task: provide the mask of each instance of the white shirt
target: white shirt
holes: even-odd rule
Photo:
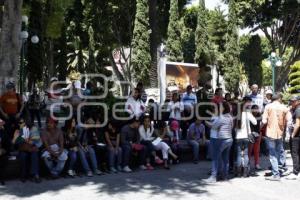
[[[145,112],[146,108],[143,102],[141,101],[143,100],[135,100],[132,96],[130,97],[129,97],[125,105],[125,111],[129,113],[132,116],[139,117]]]
[[[184,107],[182,102],[176,102],[172,101],[170,102],[169,102],[168,106],[167,111],[171,113],[170,114],[169,118],[172,119],[181,120],[181,112],[185,111],[184,110]]]
[[[154,130],[153,125],[152,127],[152,124],[150,128],[147,128],[147,130],[145,130],[144,125],[141,125],[139,128],[140,140],[149,141],[151,141],[155,138],[153,137],[152,137]]]
[[[254,124],[252,125],[257,125],[257,121],[255,117],[253,116],[251,112],[245,111],[242,112],[241,124],[241,128],[237,129],[236,130],[236,139],[247,139],[249,134],[251,133],[251,130],[250,123]]]

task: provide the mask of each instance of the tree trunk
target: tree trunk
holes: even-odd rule
[[[158,58],[157,54],[158,42],[158,27],[157,18],[158,20],[157,13],[157,0],[149,0],[149,16],[150,26],[152,31],[150,35],[150,52],[151,56],[150,83],[150,87],[158,87]]]
[[[20,39],[20,35],[22,20],[22,16],[21,12],[23,0],[6,0],[4,3],[4,8],[2,20],[2,28],[0,34],[0,69],[1,73],[0,82],[1,86],[3,87],[6,80],[11,79],[16,80],[19,66],[20,62],[20,52],[22,43]]]
[[[48,52],[47,58],[48,56],[48,68],[49,76],[48,78],[50,79],[55,76],[56,76],[54,66],[54,62],[53,47],[54,49],[53,44],[53,40],[51,39],[49,39],[48,43],[49,47]]]

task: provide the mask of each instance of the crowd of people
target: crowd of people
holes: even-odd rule
[[[41,163],[45,166],[49,175],[54,179],[59,178],[65,171],[68,176],[75,177],[78,173],[82,173],[89,177],[101,174],[122,172],[129,173],[133,171],[133,167],[137,167],[141,170],[152,170],[157,167],[161,166],[169,171],[171,164],[178,164],[181,156],[181,143],[185,140],[192,150],[193,162],[198,165],[201,156],[211,161],[211,176],[203,181],[213,183],[220,180],[227,180],[231,171],[238,177],[247,177],[255,170],[261,170],[260,161],[260,150],[262,138],[264,139],[271,166],[272,172],[266,179],[274,181],[278,181],[284,174],[289,179],[297,179],[300,168],[299,162],[300,100],[299,96],[294,96],[290,99],[289,106],[283,104],[281,94],[267,91],[265,97],[260,93],[257,85],[251,86],[251,93],[242,98],[235,92],[233,99],[230,93],[223,95],[223,88],[217,88],[213,97],[210,101],[211,106],[206,105],[205,110],[209,117],[195,115],[198,102],[204,101],[193,90],[192,86],[188,86],[184,94],[173,93],[172,98],[161,105],[150,99],[146,107],[147,96],[141,83],[139,83],[125,103],[124,111],[129,115],[129,120],[120,121],[111,117],[105,127],[101,127],[102,117],[90,110],[85,110],[82,117],[83,123],[78,120],[77,106],[83,101],[79,94],[90,95],[93,87],[90,83],[82,92],[81,82],[75,81],[66,90],[74,90],[73,94],[68,100],[74,108],[74,112],[70,119],[63,122],[61,128],[59,122],[52,117],[53,113],[59,114],[61,108],[50,106],[60,101],[60,96],[62,92],[56,84],[47,92],[48,100],[44,104],[35,89],[26,103],[16,92],[14,83],[10,82],[5,86],[7,90],[0,98],[0,180],[4,185],[3,172],[10,152],[17,151],[21,169],[20,178],[23,183],[29,179],[37,183],[41,182]],[[285,160],[284,140],[286,135],[290,136],[291,151],[293,162],[293,170],[289,175]],[[44,127],[41,121],[41,109],[46,109],[46,123]],[[255,165],[251,166],[250,161],[253,156]],[[51,84],[55,83],[58,79],[51,79]],[[30,115],[24,114],[26,109]]]

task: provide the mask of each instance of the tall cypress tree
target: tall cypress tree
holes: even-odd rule
[[[150,48],[150,36],[151,30],[150,32],[149,17],[149,11],[148,0],[137,0],[136,11],[136,12],[133,35],[132,46],[132,61],[136,79],[143,82],[147,85],[149,84],[149,70],[151,61]]]
[[[229,2],[229,16],[228,29],[226,39],[226,43],[225,48],[226,48],[224,57],[225,57],[224,75],[225,85],[227,90],[231,92],[238,90],[240,78],[240,63],[241,65],[239,58],[240,53],[240,49],[238,41],[239,37],[238,36],[238,19],[236,13],[235,3],[233,0]]]
[[[168,38],[166,46],[168,55],[170,61],[175,61],[179,62],[183,61],[183,57],[182,44],[180,38],[181,38],[180,27],[179,9],[178,4],[178,0],[171,0],[170,9],[169,13],[170,13],[169,23],[168,28]]]
[[[257,35],[255,35],[250,37],[247,43],[243,45],[244,47],[241,51],[240,57],[245,67],[245,70],[247,74],[249,82],[249,85],[256,84],[258,84],[261,88],[262,84],[262,69],[261,64],[263,59],[263,55],[261,41],[260,37]],[[242,43],[241,46],[242,48]]]
[[[210,59],[209,56],[209,37],[207,31],[207,12],[205,8],[205,4],[204,0],[200,0],[198,13],[197,26],[195,34],[195,43],[196,47],[195,60],[199,65],[200,67],[204,67],[208,64]]]

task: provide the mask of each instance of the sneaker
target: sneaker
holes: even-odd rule
[[[133,171],[127,166],[126,165],[123,169],[123,172],[129,173]]]
[[[93,177],[93,173],[90,171],[88,171],[87,174],[88,177]]]
[[[274,176],[267,177],[264,179],[271,181],[280,181],[280,179],[281,181],[280,176],[276,176],[272,175]]]
[[[140,168],[142,170],[146,170],[148,168],[144,165],[140,165],[139,169]]]
[[[212,176],[211,176],[208,178],[203,180],[204,183],[208,184],[212,184],[217,182],[217,181],[216,177]]]
[[[67,172],[69,176],[74,177],[75,175],[73,170],[68,170],[68,172]]]
[[[155,160],[155,163],[159,165],[163,164],[164,163],[161,159],[157,157]]]
[[[288,180],[296,180],[300,177],[299,176],[293,173],[292,173],[285,178]]]
[[[288,176],[292,174],[293,173],[289,170],[288,170],[282,169],[284,170],[279,170],[279,171],[282,177],[283,176]]]
[[[255,170],[262,170],[261,166],[258,164],[255,165]]]
[[[110,167],[110,172],[115,173],[117,173],[117,171],[115,167]]]
[[[103,175],[105,174],[101,171],[97,169],[95,171],[96,176],[97,175]]]
[[[154,170],[153,166],[150,165],[152,164],[148,164],[146,166],[148,171],[149,170]]]

